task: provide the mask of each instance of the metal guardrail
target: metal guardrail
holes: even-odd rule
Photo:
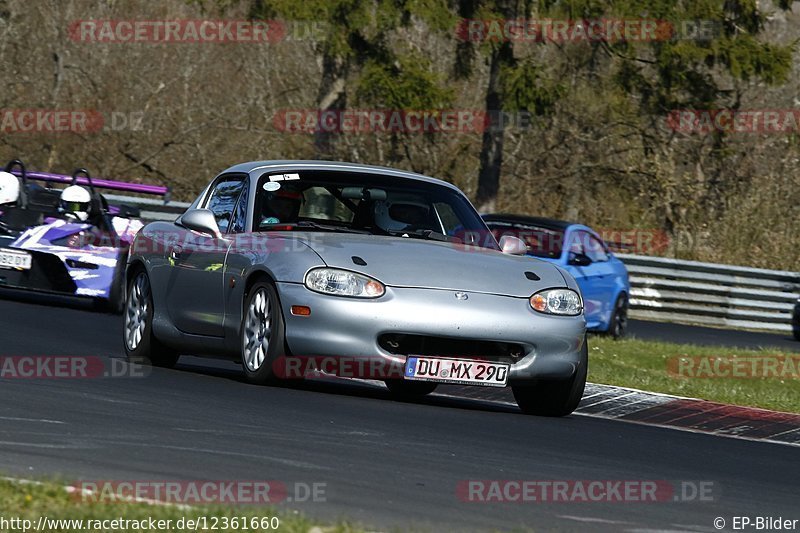
[[[747,329],[792,332],[791,319],[794,304],[800,296],[800,272],[772,270],[627,254],[615,254],[625,263],[630,275],[631,288],[629,313],[632,318],[669,322],[698,324],[737,329]],[[117,195],[105,195],[113,203],[123,203],[139,207],[143,219],[172,221],[189,207],[189,203],[172,201],[165,203],[160,200]]]
[[[137,207],[140,209],[142,219],[146,221],[153,221],[158,220],[173,221],[181,214],[192,204],[185,202],[170,201],[166,202],[158,199],[108,194],[103,194],[104,197],[113,204],[124,204]]]
[[[631,289],[629,314],[633,318],[671,322],[699,324],[740,329],[752,329],[785,332],[792,332],[791,320],[794,304],[800,295],[800,272],[794,272],[753,268],[628,254],[617,254],[629,271]]]

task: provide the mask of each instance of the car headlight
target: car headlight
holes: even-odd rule
[[[307,288],[313,291],[331,295],[365,298],[376,298],[381,296],[386,292],[383,284],[376,280],[364,275],[349,271],[330,268],[319,268],[308,271],[304,283]]]
[[[549,314],[571,316],[579,315],[583,309],[581,298],[577,292],[569,289],[549,289],[537,293],[530,297],[530,304],[533,309],[539,312]]]

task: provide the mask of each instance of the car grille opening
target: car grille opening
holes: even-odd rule
[[[419,355],[488,360],[492,361],[513,363],[525,356],[526,351],[523,345],[515,343],[466,339],[421,335],[397,333],[388,333],[379,336],[378,341],[380,347],[390,353],[398,355]]]

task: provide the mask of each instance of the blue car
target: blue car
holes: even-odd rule
[[[582,292],[588,329],[609,334],[615,339],[625,336],[627,325],[628,297],[630,293],[630,287],[627,269],[621,261],[615,257],[597,233],[585,225],[544,218],[499,214],[483,215],[484,220],[497,240],[506,234],[521,238],[528,246],[527,255],[559,265],[566,270],[575,278]]]

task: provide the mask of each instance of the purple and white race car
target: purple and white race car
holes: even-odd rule
[[[26,172],[22,162],[14,159],[5,170],[19,177],[21,183],[19,198],[14,204],[0,205],[0,287],[5,287],[94,299],[99,309],[120,313],[124,303],[124,272],[130,244],[142,225],[138,209],[127,206],[110,206],[96,188],[157,195],[168,199],[169,189],[165,187],[92,179],[85,169],[76,170],[72,176],[37,172]],[[46,188],[29,182],[30,179],[88,188],[88,201],[85,207],[85,218],[74,217],[64,208],[61,189]]]

